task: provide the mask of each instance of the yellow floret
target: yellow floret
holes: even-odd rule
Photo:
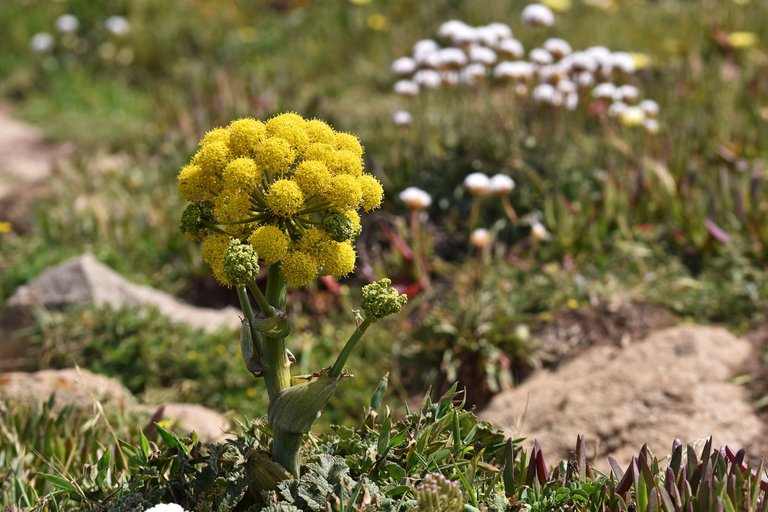
[[[298,184],[305,196],[320,195],[328,188],[331,178],[331,174],[326,165],[320,161],[314,160],[304,160],[296,169],[292,179]]]
[[[369,174],[364,174],[358,178],[358,182],[360,185],[362,192],[362,197],[360,205],[366,212],[378,208],[381,204],[383,197],[383,187],[377,178]]]
[[[331,275],[336,278],[340,278],[348,275],[355,269],[356,254],[351,242],[347,241],[343,242],[332,242],[326,245],[321,257],[323,274]]]
[[[335,144],[335,132],[328,124],[321,120],[317,119],[314,119],[306,122],[306,128],[310,143],[325,143],[331,145]]]
[[[330,179],[328,189],[324,192],[323,196],[335,210],[340,211],[349,210],[357,208],[361,201],[362,197],[362,191],[360,185],[355,177],[343,173],[342,175],[334,176]]]
[[[331,164],[329,168],[333,174],[347,174],[353,176],[361,176],[363,169],[363,163],[361,158],[353,152],[348,150],[336,150],[333,155]]]
[[[233,121],[229,126],[228,146],[233,156],[240,157],[250,156],[255,149],[256,144],[261,140],[266,138],[266,128],[263,122],[250,118],[244,118]]]
[[[240,188],[224,188],[220,194],[214,199],[214,214],[216,219],[222,223],[232,223],[241,221],[247,219],[250,215],[251,204],[249,192]]]
[[[342,149],[351,151],[361,158],[363,154],[363,148],[358,138],[353,134],[341,132],[342,133],[336,133],[335,138],[335,143],[334,145],[336,149]]]
[[[240,188],[246,190],[250,190],[256,187],[263,177],[262,173],[254,161],[249,158],[237,158],[229,163],[225,168],[222,174],[222,179],[224,188]]]
[[[279,137],[288,141],[294,148],[301,153],[310,142],[306,127],[306,121],[298,115],[293,113],[285,113],[274,117],[267,121],[266,126],[267,134],[271,137]]]
[[[321,229],[313,227],[305,232],[299,240],[297,246],[302,252],[306,253],[319,260],[321,259],[321,255],[326,251],[326,246],[332,242],[332,241],[328,233]]]
[[[297,213],[301,208],[304,201],[304,197],[302,191],[294,181],[286,179],[281,179],[274,182],[270,187],[266,197],[266,203],[271,212],[275,215],[283,217],[289,217]]]
[[[209,265],[213,272],[215,278],[223,285],[229,287],[233,285],[226,276],[224,270],[224,257],[226,253],[228,245],[232,237],[220,234],[212,234],[205,238],[201,247],[201,254],[204,261]]]
[[[229,131],[225,128],[219,127],[210,130],[205,134],[199,143],[198,147],[201,148],[204,146],[213,142],[228,142],[229,136]]]
[[[177,184],[179,192],[184,198],[193,203],[196,203],[204,200],[208,200],[213,196],[209,188],[209,182],[206,180],[200,167],[196,165],[190,164],[182,167],[177,177]]]
[[[335,150],[331,144],[318,142],[316,143],[312,143],[307,146],[304,151],[303,156],[305,160],[317,160],[329,165],[333,163],[336,150]]]
[[[310,255],[300,251],[296,251],[288,254],[284,257],[281,263],[281,272],[285,278],[289,286],[294,287],[300,287],[308,285],[314,280],[317,275],[318,271],[317,263]]]
[[[230,159],[230,155],[228,147],[224,141],[218,140],[203,145],[193,159],[193,163],[200,165],[203,171],[206,175],[219,175],[227,165]]]
[[[288,141],[279,137],[270,137],[261,141],[257,144],[253,159],[264,172],[272,174],[282,174],[287,173],[296,157],[296,152]]]
[[[283,259],[287,253],[290,240],[286,234],[278,227],[271,225],[261,226],[255,230],[248,240],[255,250],[258,256],[263,260],[266,265],[271,265]]]

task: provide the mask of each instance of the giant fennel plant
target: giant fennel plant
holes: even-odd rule
[[[342,377],[348,357],[369,326],[382,317],[398,312],[407,300],[384,279],[363,287],[358,325],[332,365],[310,375],[294,376],[291,371],[292,355],[285,342],[292,328],[285,314],[288,287],[297,288],[309,285],[321,274],[341,278],[354,271],[356,256],[354,241],[361,231],[359,211],[368,212],[380,206],[384,189],[374,176],[364,172],[363,147],[353,134],[337,132],[321,120],[306,120],[297,114],[285,113],[263,122],[249,118],[235,120],[228,126],[206,132],[189,164],[181,169],[178,176],[179,193],[190,202],[181,217],[181,230],[202,242],[200,253],[221,285],[235,288],[244,317],[240,344],[245,364],[254,377],[264,379],[269,399],[268,421],[273,433],[272,460],[260,460],[252,465],[251,477],[257,487],[268,487],[288,473],[298,477],[302,438],[329,400]],[[267,267],[265,289],[255,281],[261,267]]]

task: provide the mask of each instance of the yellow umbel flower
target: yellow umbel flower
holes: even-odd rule
[[[326,165],[320,161],[314,160],[304,160],[296,169],[292,178],[298,185],[306,196],[320,195],[328,188],[331,178],[331,174]]]
[[[234,187],[232,188],[225,188],[214,200],[214,215],[217,220],[222,223],[232,223],[241,221],[247,219],[250,215],[251,204],[249,192],[240,188]]]
[[[182,167],[177,177],[177,184],[179,193],[187,200],[194,203],[210,199],[212,195],[209,189],[209,184],[202,172],[201,168],[197,165],[190,164]]]
[[[299,250],[311,256],[316,259],[321,260],[321,256],[326,249],[326,246],[332,241],[328,233],[321,229],[313,227],[305,232],[299,240],[297,246]]]
[[[323,121],[318,119],[314,119],[306,122],[306,130],[309,137],[309,141],[312,143],[325,143],[331,145],[335,144],[335,132],[330,126]]]
[[[353,176],[361,176],[363,169],[363,163],[361,158],[353,152],[348,150],[337,150],[333,155],[331,164],[329,167],[333,174],[347,174]]]
[[[288,179],[281,179],[274,182],[270,187],[266,197],[266,202],[269,209],[273,214],[282,217],[289,217],[297,213],[301,208],[304,201],[304,197],[302,192],[298,185],[293,181]]]
[[[352,134],[342,132],[340,133],[336,133],[334,146],[335,145],[336,149],[350,150],[359,157],[362,157],[363,153],[363,148],[358,137]]]
[[[300,251],[296,251],[288,254],[282,260],[280,269],[287,282],[290,287],[302,287],[311,283],[316,277],[318,272],[317,263],[310,255]]]
[[[340,211],[348,210],[357,208],[362,198],[362,192],[361,187],[356,178],[350,175],[342,174],[343,175],[334,176],[330,179],[328,189],[324,192],[323,196],[335,210]]]
[[[288,141],[294,148],[300,152],[308,145],[310,141],[306,129],[306,121],[298,115],[293,113],[285,113],[274,117],[267,121],[266,126],[267,134],[271,137],[279,137]]]
[[[198,147],[201,148],[213,142],[222,142],[227,143],[229,139],[229,133],[227,129],[219,127],[210,130],[204,135],[199,144]]]
[[[257,186],[261,180],[263,176],[255,161],[249,158],[238,158],[228,163],[222,174],[222,180],[224,188],[240,188],[246,190],[251,190]]]
[[[287,253],[290,240],[286,234],[276,226],[268,225],[258,227],[249,238],[248,241],[254,248],[259,257],[263,260],[266,265],[271,265],[283,259]]]
[[[226,142],[220,140],[216,140],[202,146],[193,159],[193,163],[198,164],[206,175],[216,175],[221,173],[231,158]]]
[[[269,137],[257,143],[254,159],[259,167],[266,173],[277,174],[283,174],[288,172],[296,157],[296,153],[287,140],[279,137]]]
[[[250,118],[244,118],[233,121],[228,128],[229,134],[228,141],[228,146],[233,156],[240,157],[246,157],[251,155],[255,148],[257,143],[266,137],[266,128],[263,122]]]
[[[212,234],[205,238],[202,244],[201,253],[203,260],[209,265],[213,272],[215,278],[223,285],[229,287],[233,285],[226,276],[224,270],[224,259],[229,243],[233,238],[227,235],[217,234]]]
[[[356,253],[350,241],[341,242],[336,242],[332,241],[324,246],[323,252],[321,256],[322,268],[323,273],[334,277],[339,278],[349,275],[355,268]]]
[[[331,144],[319,142],[309,144],[305,149],[303,153],[304,160],[313,160],[320,161],[328,165],[332,164],[336,151]]]
[[[379,180],[372,175],[368,174],[365,174],[358,178],[362,193],[362,197],[360,205],[366,212],[377,208],[380,206],[383,199],[383,188]]]

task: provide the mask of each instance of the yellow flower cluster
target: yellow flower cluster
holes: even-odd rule
[[[361,232],[359,210],[370,211],[379,207],[383,197],[383,188],[378,179],[364,171],[363,149],[358,138],[352,134],[338,132],[321,120],[307,120],[294,113],[284,113],[264,122],[249,118],[233,121],[228,127],[210,130],[200,142],[197,153],[178,173],[178,187],[180,194],[203,211],[213,211],[213,218],[197,216],[202,224],[192,231],[203,234],[202,256],[222,284],[231,286],[222,266],[230,240],[238,239],[253,246],[260,262],[267,266],[278,264],[288,284],[297,287],[308,285],[319,275],[329,275],[340,278],[354,271],[356,256],[353,239]]]

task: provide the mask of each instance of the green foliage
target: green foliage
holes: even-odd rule
[[[221,410],[236,409],[243,414],[263,414],[266,410],[265,402],[253,386],[253,378],[240,360],[239,347],[235,333],[227,331],[209,334],[181,325],[171,323],[156,310],[129,308],[115,311],[109,308],[84,307],[64,313],[40,313],[30,334],[30,342],[37,344],[42,351],[40,360],[43,367],[71,367],[76,364],[95,372],[119,378],[132,392],[141,396],[146,402],[185,401],[199,403]]]

